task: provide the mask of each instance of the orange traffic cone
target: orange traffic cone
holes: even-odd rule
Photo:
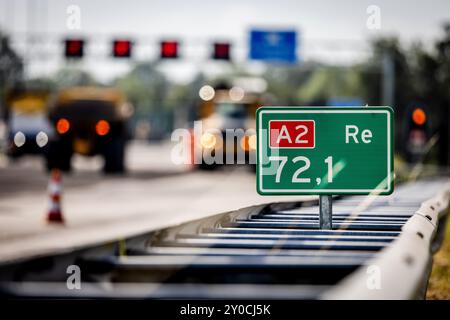
[[[62,186],[61,177],[61,173],[59,169],[52,169],[50,173],[50,177],[48,189],[50,200],[49,211],[47,217],[47,221],[50,223],[64,223],[61,207],[61,196]]]

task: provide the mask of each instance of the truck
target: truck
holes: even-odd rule
[[[7,139],[7,143],[6,152],[10,157],[15,158],[27,154],[41,154],[45,152],[46,148],[45,144],[39,144],[37,140],[40,133],[46,136],[51,134],[51,125],[48,119],[48,101],[50,96],[50,92],[45,90],[15,89],[8,92],[6,100],[7,110],[6,109]]]
[[[47,155],[47,169],[57,168],[63,171],[71,171],[71,158],[75,153],[87,156],[101,155],[104,159],[104,165],[103,169],[105,173],[122,173],[125,169],[124,159],[126,143],[129,137],[127,126],[127,122],[132,113],[132,107],[122,92],[114,88],[98,87],[72,87],[60,91],[52,101],[49,112],[49,117],[55,132],[49,143]]]
[[[245,164],[255,168],[256,158],[256,129],[255,113],[257,108],[262,105],[261,96],[259,93],[249,92],[239,87],[234,86],[230,88],[216,88],[212,99],[201,101],[198,110],[199,114],[198,119],[201,121],[202,129],[200,136],[195,137],[195,145],[194,156],[200,170],[213,170],[224,164]],[[207,157],[214,158],[213,162]]]

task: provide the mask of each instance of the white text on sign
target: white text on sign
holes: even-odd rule
[[[359,143],[358,137],[357,137],[359,130],[359,128],[355,125],[346,125],[345,128],[345,143],[348,144],[350,143],[350,138],[352,138],[354,143]],[[372,136],[372,132],[368,129],[364,129],[361,133],[360,138],[361,139],[363,143],[368,144],[366,143],[371,143]]]
[[[315,124],[313,120],[300,120],[284,121],[272,120],[269,125],[270,135],[270,148],[315,148]]]

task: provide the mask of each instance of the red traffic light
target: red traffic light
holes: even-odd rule
[[[82,58],[84,53],[84,40],[80,39],[66,39],[65,42],[65,57],[70,58]]]
[[[127,58],[131,57],[132,51],[132,42],[129,40],[114,40],[113,43],[112,53],[114,57],[121,58]]]
[[[176,41],[163,41],[162,40],[160,50],[161,48],[161,58],[178,58],[178,42]]]
[[[230,46],[232,46],[228,43],[214,43],[213,59],[218,60],[230,60]]]

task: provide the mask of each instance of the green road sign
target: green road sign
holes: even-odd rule
[[[257,192],[262,195],[285,194],[374,194],[387,195],[393,193],[393,138],[394,132],[393,123],[394,119],[393,110],[388,107],[262,107],[257,110]]]

